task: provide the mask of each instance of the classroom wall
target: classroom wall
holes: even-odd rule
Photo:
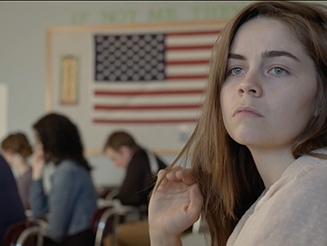
[[[25,131],[33,143],[31,125],[45,113],[45,32],[49,27],[122,23],[155,22],[190,20],[229,19],[242,7],[249,3],[241,1],[197,2],[158,2],[153,2],[0,2],[0,83],[7,84],[8,92],[8,105],[7,132],[20,131]],[[123,170],[118,170],[103,156],[89,156],[89,160],[94,167],[93,175],[96,185],[112,185],[119,184],[123,174]],[[174,159],[174,155],[162,156],[168,163]],[[141,143],[146,147],[148,143]]]

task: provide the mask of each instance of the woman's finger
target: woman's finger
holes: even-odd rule
[[[195,184],[191,187],[190,192],[190,201],[189,206],[188,208],[190,217],[194,220],[194,222],[199,219],[200,214],[203,203],[203,198],[199,188],[197,184]]]
[[[185,184],[189,185],[193,185],[195,182],[193,178],[192,172],[190,168],[186,169],[183,169],[179,170],[176,172],[176,176],[177,178],[182,180]]]
[[[157,180],[155,185],[154,190],[157,190],[160,185],[164,185],[167,181],[165,181],[165,177],[167,173],[167,171],[163,169],[161,169],[157,174]]]
[[[183,169],[183,168],[179,166],[175,166],[177,167],[174,167],[170,170],[167,172],[166,178],[170,181],[180,181],[183,179],[181,179],[176,176],[176,172],[178,172],[178,171]]]

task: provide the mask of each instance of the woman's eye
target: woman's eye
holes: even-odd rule
[[[236,75],[243,74],[245,73],[244,69],[238,67],[234,67],[236,68],[232,68],[230,71],[231,76],[232,75]]]
[[[273,74],[278,76],[286,74],[287,72],[286,70],[280,67],[275,67],[271,69],[270,70],[269,72]]]

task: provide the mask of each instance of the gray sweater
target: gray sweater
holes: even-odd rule
[[[60,242],[64,240],[67,236],[71,236],[77,233],[90,228],[91,226],[91,217],[97,206],[97,196],[90,174],[81,166],[69,160],[64,160],[56,166],[56,168],[51,178],[51,191],[47,197],[44,192],[42,179],[33,181],[31,188],[30,200],[30,204],[33,215],[36,219],[42,217],[49,212],[50,217],[48,221],[49,225],[48,232],[48,237],[55,241]]]

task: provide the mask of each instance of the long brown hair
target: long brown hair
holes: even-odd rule
[[[43,149],[46,162],[52,161],[56,165],[60,164],[62,160],[67,159],[75,161],[79,165],[83,167],[89,172],[92,168],[84,156],[84,149],[81,136],[78,128],[69,118],[64,115],[56,113],[49,113],[38,119],[38,121],[33,124],[33,128],[36,132],[43,146]]]
[[[220,92],[226,76],[227,61],[231,43],[239,27],[249,20],[260,17],[273,18],[282,22],[294,35],[303,46],[305,50],[315,64],[317,75],[317,80],[311,82],[319,84],[316,100],[316,105],[320,112],[318,116],[312,118],[307,127],[298,137],[292,148],[292,153],[295,159],[304,154],[313,155],[310,151],[327,145],[327,124],[326,120],[327,110],[326,86],[327,82],[327,7],[319,4],[281,1],[274,2],[258,2],[252,3],[243,8],[225,27],[218,38],[213,50],[208,81],[202,114],[192,135],[174,162],[171,167],[181,158],[190,159],[193,176],[198,183],[204,199],[203,212],[209,227],[212,241],[210,245],[225,245],[236,224],[245,212],[258,198],[264,189],[264,184],[257,170],[253,159],[247,147],[239,144],[230,138],[223,123],[220,102]]]

